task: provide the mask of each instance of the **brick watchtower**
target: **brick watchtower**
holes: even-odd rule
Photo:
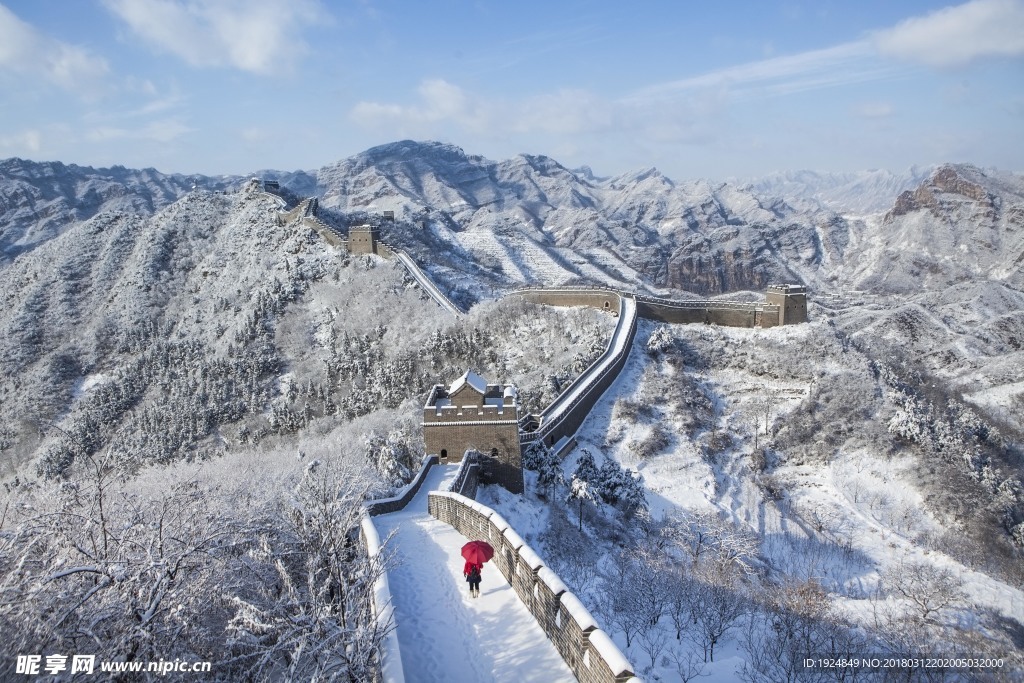
[[[517,391],[512,385],[488,384],[480,375],[468,370],[449,387],[434,385],[425,404],[422,426],[426,453],[438,455],[449,462],[460,462],[466,450],[473,449],[492,458],[490,473],[495,481],[514,493],[522,493],[524,488],[519,437]]]
[[[349,253],[360,254],[378,254],[378,243],[380,239],[380,230],[378,226],[364,225],[351,226],[349,230],[348,247]]]
[[[807,287],[802,285],[780,284],[773,284],[768,287],[766,294],[766,304],[779,306],[779,325],[786,325],[807,322]]]

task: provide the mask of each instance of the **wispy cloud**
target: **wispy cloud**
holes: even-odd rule
[[[406,132],[430,134],[441,124],[450,123],[470,132],[496,135],[540,133],[572,134],[597,131],[611,125],[610,105],[589,91],[566,89],[513,101],[488,98],[469,93],[459,86],[442,79],[427,79],[418,86],[416,101],[407,105],[364,101],[354,105],[349,117],[358,124],[369,127],[397,127]]]
[[[12,152],[16,154],[35,154],[41,149],[42,143],[42,134],[37,130],[33,129],[29,129],[16,134],[0,136],[0,149],[3,149],[5,154]]]
[[[308,49],[300,35],[303,28],[323,20],[327,14],[316,0],[291,0],[284,2],[269,0],[192,0],[188,2],[177,0],[104,0],[104,5],[128,25],[135,34],[155,50],[170,53],[193,67],[231,67],[258,74],[269,74],[289,71]]]
[[[622,101],[634,104],[652,103],[691,95],[695,91],[720,90],[734,99],[781,95],[898,77],[907,74],[914,64],[936,67],[963,65],[979,58],[995,56],[1014,57],[1024,55],[1024,0],[973,0],[965,4],[906,20],[890,28],[874,32],[863,39],[827,48],[744,63],[673,81],[648,86],[626,96]]]
[[[797,54],[770,58],[715,70],[695,76],[645,87],[626,96],[622,101],[634,104],[652,103],[691,94],[696,91],[725,91],[738,100],[747,96],[782,95],[891,77],[899,73],[899,67],[879,61],[871,42],[864,40]]]
[[[859,104],[855,107],[854,111],[857,116],[870,119],[886,118],[892,115],[894,111],[893,106],[887,102],[867,102]]]
[[[81,47],[71,45],[39,32],[36,28],[20,19],[5,6],[0,5],[0,69],[32,77],[40,78],[61,88],[91,97],[100,89],[109,70],[106,60]]]
[[[463,140],[474,138],[505,146],[515,139],[517,146],[549,145],[546,150],[558,149],[568,156],[574,156],[565,150],[594,150],[594,146],[616,148],[624,146],[664,151],[666,145],[705,146],[722,140],[722,129],[729,120],[724,104],[715,93],[707,93],[657,106],[645,106],[608,100],[591,91],[579,89],[565,89],[515,100],[489,97],[469,92],[447,81],[434,80],[422,82],[411,104],[360,102],[350,112],[350,117],[357,125],[378,130],[391,137],[416,137]]]
[[[873,34],[873,42],[881,54],[934,67],[960,66],[981,58],[994,57],[1024,57],[1024,3],[1020,0],[973,0],[965,4],[942,9],[922,17],[909,18],[893,27]]]
[[[86,135],[91,142],[107,142],[117,140],[135,140],[165,143],[171,142],[196,130],[176,118],[167,118],[150,122],[144,126],[135,128],[104,126],[94,128]]]

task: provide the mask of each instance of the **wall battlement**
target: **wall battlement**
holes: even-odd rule
[[[521,460],[517,392],[511,385],[489,384],[474,372],[468,371],[449,387],[435,385],[429,395],[423,410],[423,429],[425,452],[438,455],[444,462],[461,462],[465,451],[472,450],[491,455],[489,471],[493,480],[514,493],[523,493],[524,487]]]

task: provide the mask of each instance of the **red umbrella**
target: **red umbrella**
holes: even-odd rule
[[[479,540],[469,542],[462,547],[461,552],[462,556],[469,562],[481,565],[492,558],[494,554],[494,550],[490,544],[485,541]]]

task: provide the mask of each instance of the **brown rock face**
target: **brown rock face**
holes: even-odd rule
[[[886,215],[887,222],[893,218],[904,215],[920,209],[927,208],[937,217],[942,217],[942,205],[941,194],[954,194],[981,203],[994,213],[995,209],[992,197],[983,187],[964,178],[952,166],[944,166],[937,170],[929,180],[913,191],[905,191],[898,196],[893,208]]]

